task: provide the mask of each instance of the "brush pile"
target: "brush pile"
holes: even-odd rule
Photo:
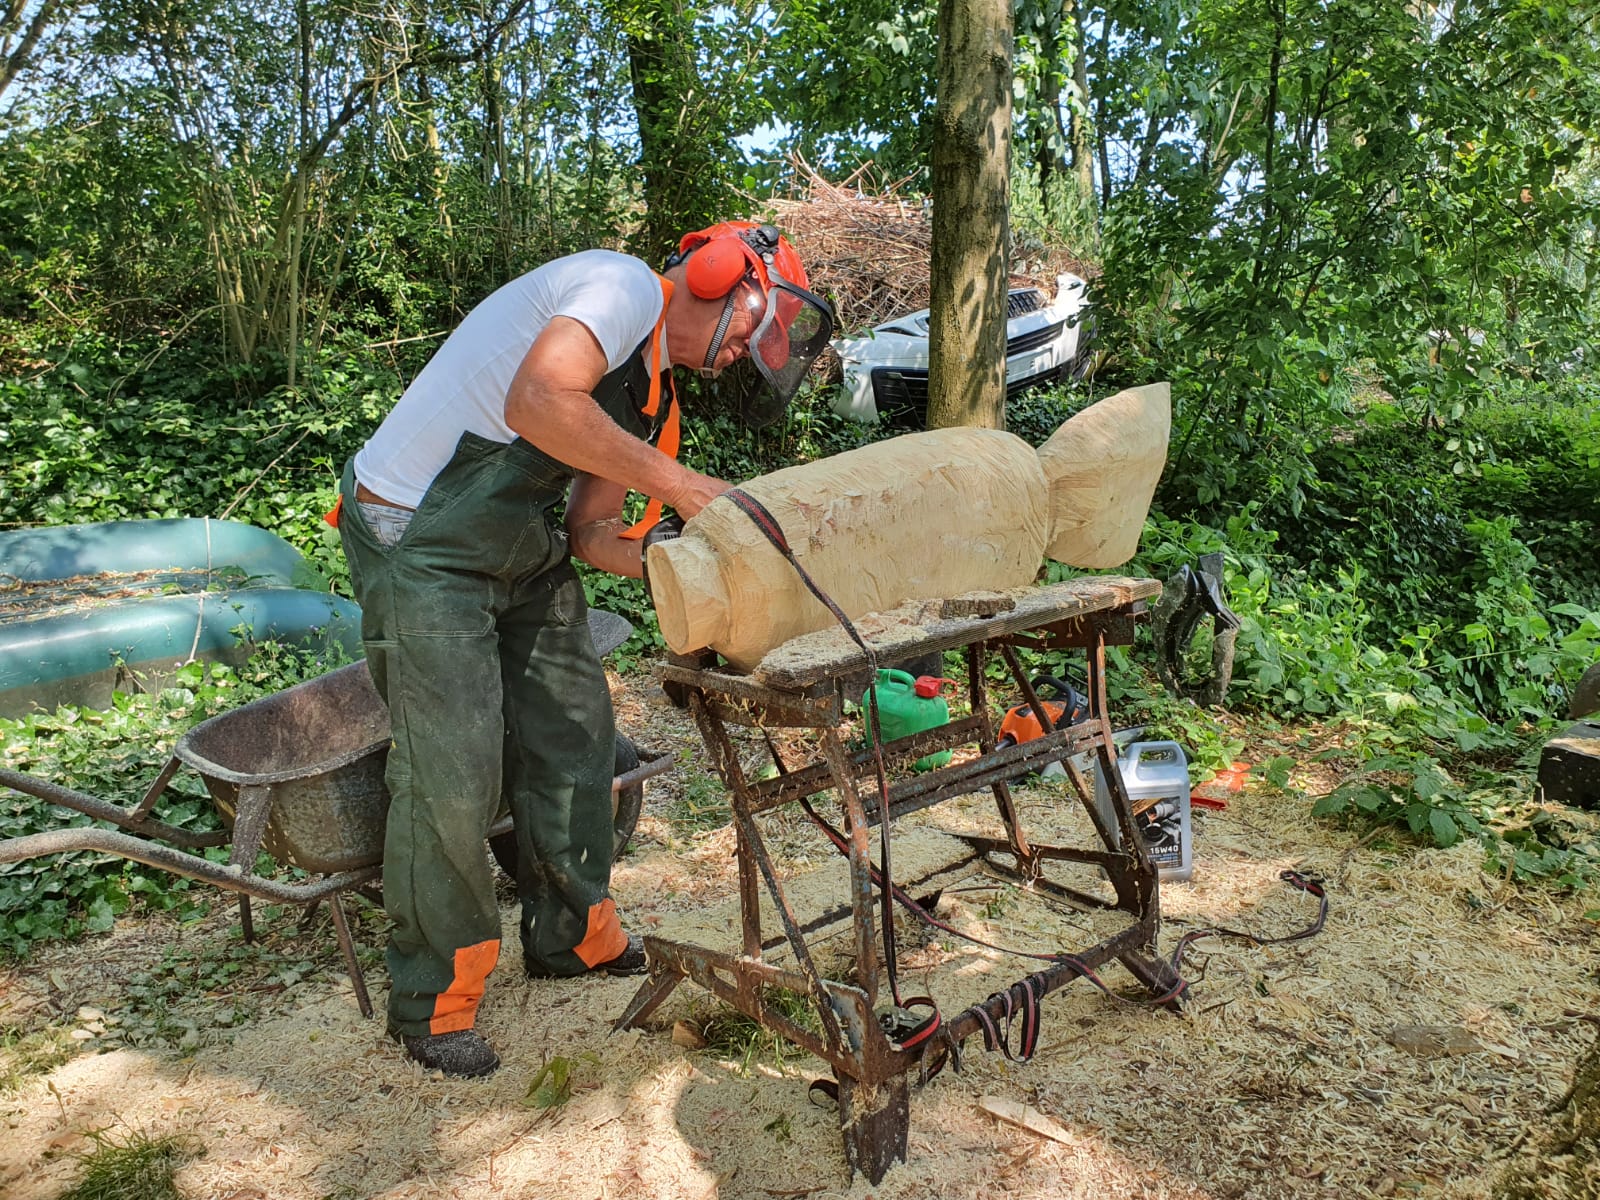
[[[879,180],[870,161],[836,184],[829,181],[797,155],[793,155],[791,197],[771,202],[775,221],[802,254],[813,290],[834,301],[842,333],[854,333],[929,305],[929,276],[932,240],[931,203],[907,190],[911,177],[894,181]],[[1086,265],[1063,248],[1013,235],[1011,287],[1034,285],[1054,296],[1057,274],[1065,270],[1085,275]]]

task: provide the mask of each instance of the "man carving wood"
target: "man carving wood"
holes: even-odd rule
[[[568,555],[616,575],[640,575],[640,538],[666,503],[691,517],[729,486],[677,464],[678,414],[668,374],[673,363],[713,375],[748,355],[771,389],[762,416],[779,415],[832,331],[832,308],[810,292],[801,260],[775,228],[738,221],[687,234],[661,276],[633,257],[597,249],[554,261],[502,287],[467,315],[344,472],[336,520],[349,563],[373,680],[389,706],[393,736],[386,777],[391,796],[384,857],[384,904],[395,925],[387,953],[391,982],[387,1023],[413,1060],[455,1076],[482,1076],[500,1061],[473,1026],[487,977],[500,955],[500,918],[483,840],[504,796],[517,825],[524,966],[531,977],[640,973],[646,964],[640,939],[625,933],[610,895],[612,715],[606,678],[590,641],[583,590]],[[644,520],[629,528],[620,517],[630,488],[654,497]],[[559,529],[550,512],[565,497],[567,518]]]

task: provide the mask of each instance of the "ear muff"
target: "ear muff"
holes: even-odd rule
[[[702,299],[717,299],[726,296],[744,277],[748,271],[759,265],[759,260],[754,253],[739,237],[721,237],[710,240],[692,253],[687,263],[685,279],[694,295]]]

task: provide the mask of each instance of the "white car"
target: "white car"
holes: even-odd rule
[[[881,324],[860,337],[835,339],[831,344],[842,362],[842,386],[833,392],[831,405],[841,415],[867,423],[882,419],[922,425],[928,398],[929,310],[925,309]],[[1012,289],[1008,296],[1006,387],[1008,398],[1038,384],[1055,382],[1069,376],[1079,361],[1080,340],[1088,318],[1087,282],[1073,273],[1059,274],[1053,301],[1038,287]]]

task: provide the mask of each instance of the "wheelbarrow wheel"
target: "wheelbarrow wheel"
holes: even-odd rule
[[[615,792],[613,799],[613,862],[620,857],[634,834],[642,807],[645,785],[641,782]],[[507,876],[514,881],[519,880],[517,839],[514,829],[489,839],[489,845],[496,861]],[[613,776],[635,770],[640,764],[640,756],[635,742],[619,733],[615,739]]]

